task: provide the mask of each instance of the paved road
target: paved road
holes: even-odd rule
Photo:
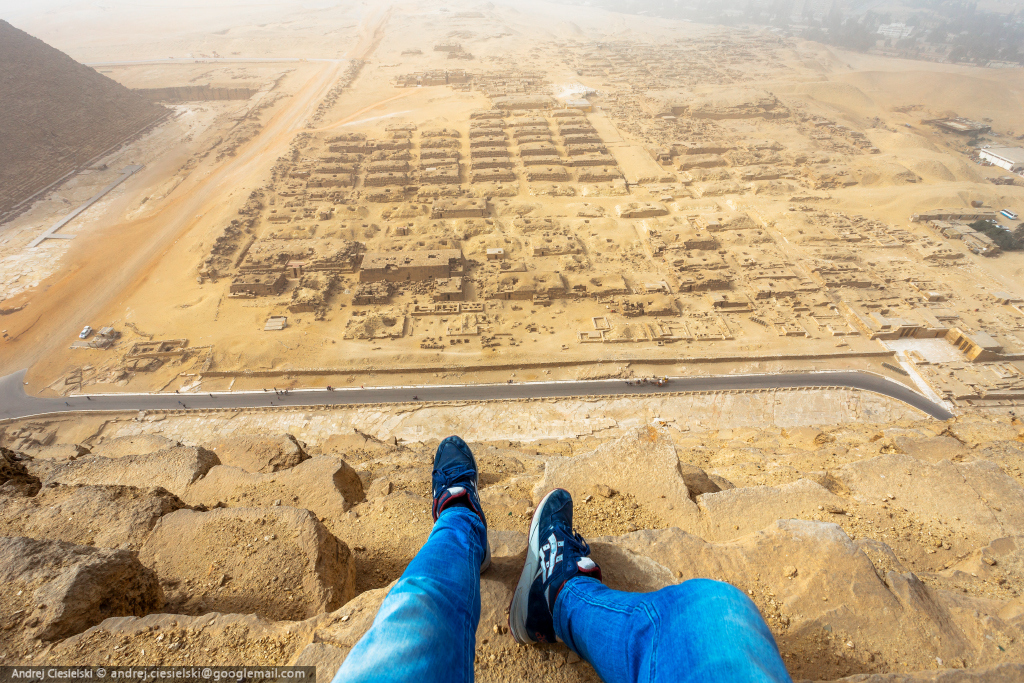
[[[650,385],[628,385],[622,380],[607,380],[401,387],[291,390],[286,396],[276,395],[272,389],[266,392],[221,392],[193,394],[110,394],[70,397],[66,399],[44,399],[26,395],[22,386],[26,370],[0,379],[0,419],[23,417],[48,413],[69,413],[85,411],[116,411],[270,407],[284,407],[411,402],[416,395],[422,401],[462,401],[608,395],[643,396],[680,392],[818,387],[843,387],[867,390],[894,398],[919,409],[934,418],[944,420],[954,416],[947,409],[904,385],[875,374],[852,371],[671,378],[665,389]]]

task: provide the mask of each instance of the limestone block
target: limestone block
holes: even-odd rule
[[[92,446],[90,450],[93,455],[110,458],[117,458],[132,455],[144,455],[158,451],[174,448],[182,445],[177,441],[155,434],[139,434],[112,438]]]
[[[895,496],[892,502],[920,518],[939,522],[947,528],[967,538],[973,545],[983,545],[996,538],[1008,535],[1024,527],[1024,488],[992,462],[981,460],[959,463],[947,461],[928,463],[906,455],[896,454],[876,457],[865,461],[847,464],[832,471],[832,475],[850,489],[856,501],[879,501],[890,495]]]
[[[61,461],[72,460],[90,453],[90,449],[80,444],[53,444],[55,445],[45,446],[36,450],[33,455],[34,459]]]
[[[185,503],[164,489],[142,489],[124,486],[64,485],[52,484],[42,488],[35,497],[0,495],[0,536],[20,536],[111,548],[139,549],[161,516],[185,507]]]
[[[130,617],[110,618],[80,634],[54,644],[47,652],[46,662],[56,665],[109,665],[113,660],[122,665],[177,665],[194,664],[198,661],[211,666],[237,665],[241,662],[253,665],[282,665],[310,641],[314,621],[269,621],[254,614],[230,614],[212,613],[199,616],[189,616],[181,614],[152,614],[140,618]]]
[[[689,494],[675,449],[667,439],[652,428],[641,428],[613,441],[604,443],[592,452],[573,457],[548,460],[543,478],[533,491],[534,503],[538,504],[547,492],[555,488],[565,488],[576,498],[581,499],[597,484],[604,484],[619,492],[632,494],[667,523],[678,523],[681,519],[689,522],[696,517],[697,509]]]
[[[769,526],[777,520],[806,517],[818,513],[818,506],[842,506],[844,501],[817,483],[805,478],[778,487],[758,486],[735,488],[725,491],[703,495],[697,501],[704,518],[701,536],[709,540],[723,540],[745,535]]]
[[[124,615],[143,615],[162,607],[162,597],[156,575],[140,563],[133,553],[125,550],[102,549],[56,541],[30,539],[25,537],[0,537],[0,610],[7,624],[17,627],[7,631],[9,637],[20,635],[45,640],[55,640],[79,633],[109,617]]]
[[[209,443],[208,447],[215,452],[222,465],[237,467],[251,473],[265,473],[274,472],[293,467],[309,458],[301,444],[291,435],[278,435],[276,436],[242,436],[222,437]]]
[[[921,460],[934,463],[944,460],[954,460],[968,453],[968,448],[958,440],[948,436],[937,436],[926,438],[911,438],[904,436],[898,436],[893,439],[893,443],[900,452]]]
[[[278,472],[262,474],[247,472],[240,468],[221,465],[211,468],[206,476],[190,485],[182,497],[188,504],[213,507],[220,503],[230,506],[261,507],[274,505],[277,500],[284,505],[312,510],[320,520],[340,515],[365,498],[360,477],[347,463],[336,457],[324,456],[307,460],[292,468]]]
[[[302,619],[337,608],[352,598],[355,586],[354,561],[349,548],[330,533],[310,511],[290,507],[220,508],[206,512],[179,510],[161,518],[139,553],[140,560],[157,572],[164,587],[169,608],[187,614],[199,614],[211,611],[254,613],[269,619]]]
[[[140,488],[161,487],[181,497],[190,485],[219,463],[215,454],[203,448],[189,447],[177,447],[141,455],[125,455],[116,459],[93,455],[58,465],[51,470],[44,481],[44,485],[55,483],[68,485],[79,484],[134,486]]]

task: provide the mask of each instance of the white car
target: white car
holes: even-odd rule
[[[93,330],[90,325],[84,327],[79,336],[80,339],[86,339],[92,334]]]

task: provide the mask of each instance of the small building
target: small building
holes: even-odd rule
[[[998,148],[981,149],[978,156],[983,160],[1012,172],[1019,173],[1024,171],[1024,148],[1016,147],[1002,147]]]
[[[948,247],[943,244],[938,244],[927,242],[922,242],[911,245],[912,250],[916,251],[920,257],[926,261],[935,262],[954,260],[963,258],[963,254]]]
[[[389,282],[383,281],[378,282],[367,282],[358,284],[355,288],[352,303],[354,305],[378,305],[387,303],[391,296],[393,287]]]
[[[472,170],[470,174],[470,179],[471,183],[495,182],[512,182],[516,180],[516,175],[511,169],[489,168],[488,169]]]
[[[922,124],[931,124],[945,131],[957,134],[974,136],[990,132],[991,127],[987,124],[971,120],[961,117],[952,118],[923,120]]]
[[[968,223],[980,220],[997,220],[997,214],[994,210],[984,209],[980,210],[974,209],[958,209],[939,209],[913,214],[910,219],[910,222],[949,221],[958,221]]]
[[[752,310],[751,303],[749,297],[742,293],[738,292],[710,292],[705,295],[706,300],[711,304],[714,309],[719,310],[738,312]]]
[[[484,157],[473,159],[471,165],[471,171],[476,170],[482,170],[490,168],[496,168],[511,169],[514,165],[512,160],[507,157]]]
[[[500,276],[495,286],[489,289],[486,294],[486,298],[490,299],[511,300],[547,300],[564,297],[566,293],[566,288],[560,273],[554,272],[532,271],[528,273],[524,272],[505,273]]]
[[[592,182],[603,182],[615,180],[622,177],[621,173],[615,166],[603,166],[601,167],[591,166],[580,170],[579,175],[579,182],[583,183]]]
[[[457,248],[443,250],[424,250],[408,252],[368,252],[363,256],[359,276],[360,282],[374,282],[378,281],[399,282],[449,278],[456,274],[462,274],[465,265],[462,253]]]
[[[534,142],[521,144],[519,148],[520,156],[524,157],[531,156],[557,156],[558,152],[554,145],[549,142]]]
[[[546,232],[529,240],[533,257],[540,257],[554,255],[577,254],[582,253],[582,248],[575,236],[569,235],[546,233]]]
[[[1003,350],[1003,346],[987,333],[981,331],[969,332],[954,327],[946,335],[946,340],[951,344],[961,350],[970,361],[983,361],[997,359]]]
[[[550,96],[544,95],[512,95],[497,97],[492,100],[494,110],[520,110],[543,109],[549,109],[553,107],[554,101]]]
[[[535,182],[564,182],[572,179],[569,173],[563,166],[531,166],[527,171],[526,175],[528,181]]]
[[[982,233],[972,231],[970,234],[963,234],[962,239],[965,246],[973,253],[985,256],[993,256],[997,254],[1001,251],[1000,247],[988,236]]]
[[[867,308],[857,303],[845,300],[840,302],[840,308],[854,325],[870,339],[892,340],[904,338],[931,338],[948,337],[950,327],[930,311],[935,309],[914,308],[897,311],[888,309],[875,310]]]
[[[379,187],[388,186],[405,185],[409,183],[410,179],[407,174],[398,172],[388,172],[384,173],[369,173],[364,180],[364,186],[369,187]]]
[[[637,295],[624,297],[620,303],[623,315],[627,317],[650,316],[675,316],[679,314],[677,301],[673,297],[663,294],[655,294],[651,295]]]
[[[483,217],[487,216],[487,200],[483,198],[453,199],[446,198],[438,198],[432,202],[431,219],[470,218]]]
[[[484,147],[501,146],[507,145],[507,138],[503,132],[493,132],[486,135],[478,135],[470,137],[470,148]]]
[[[487,260],[504,260],[505,256],[505,250],[502,248],[488,248],[486,251],[486,256]]]
[[[434,185],[457,184],[461,183],[461,170],[459,164],[450,164],[446,165],[439,165],[427,167],[418,173],[418,178],[421,184],[426,185]]]
[[[285,273],[281,272],[274,273],[244,273],[236,277],[232,282],[229,289],[229,296],[262,296],[279,295],[284,289],[288,281]]]
[[[433,288],[431,296],[433,302],[464,301],[465,297],[464,284],[464,278],[460,277],[454,277],[445,279],[436,279],[433,284]]]
[[[616,212],[620,218],[641,218],[661,216],[669,213],[668,209],[662,204],[653,202],[629,202],[624,204],[620,204],[616,206]]]

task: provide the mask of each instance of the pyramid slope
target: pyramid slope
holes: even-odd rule
[[[165,115],[166,109],[150,102],[123,86],[0,19],[0,217],[19,203]]]

